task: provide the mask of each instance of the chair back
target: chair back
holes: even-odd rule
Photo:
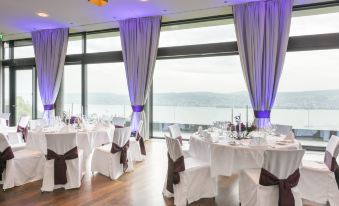
[[[165,136],[167,147],[170,158],[174,161],[175,161],[182,156],[183,156],[182,148],[181,148],[179,140],[166,136]]]
[[[114,133],[113,139],[113,143],[119,146],[119,147],[123,147],[129,140],[131,133],[131,128],[129,127],[126,127],[122,128],[115,128]]]
[[[179,126],[176,124],[175,124],[168,126],[168,127],[170,135],[172,138],[176,138],[181,137],[181,132]]]
[[[2,152],[8,147],[10,147],[9,141],[8,140],[4,134],[2,133],[0,133],[0,152]]]
[[[22,116],[19,121],[18,123],[18,127],[19,126],[23,128],[26,128],[28,125],[30,118],[29,116]]]
[[[328,152],[333,156],[331,157],[337,158],[339,151],[339,137],[334,135],[332,135],[327,145],[326,150]]]
[[[45,134],[46,137],[47,149],[51,150],[60,155],[65,153],[77,146],[76,135],[76,133],[53,133],[49,134]]]
[[[278,134],[287,135],[290,134],[288,133],[292,131],[292,126],[288,125],[284,125],[276,124],[274,126],[276,130],[274,131]]]
[[[124,127],[126,120],[126,118],[122,117],[113,117],[113,121],[112,119],[113,124],[117,127]]]
[[[1,125],[5,126],[9,126],[8,123],[9,123],[9,119],[11,114],[9,113],[0,113],[0,117]]]
[[[305,152],[304,150],[268,150],[264,152],[264,159],[263,168],[275,176],[279,179],[285,179],[295,172],[299,167],[300,167],[303,156]]]

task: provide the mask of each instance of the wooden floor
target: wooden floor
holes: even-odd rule
[[[166,147],[164,140],[151,140],[146,143],[147,151],[147,158],[144,162],[135,164],[135,168],[134,172],[123,175],[119,180],[113,181],[106,177],[99,174],[92,175],[88,171],[83,180],[81,188],[67,191],[60,189],[50,193],[41,193],[40,190],[42,182],[38,181],[4,191],[0,190],[0,206],[10,206],[23,205],[28,206],[51,205],[74,206],[78,205],[91,206],[103,206],[107,205],[122,206],[158,206],[173,205],[173,199],[164,198],[162,194],[162,190],[167,167]],[[230,177],[219,177],[218,182],[218,196],[214,199],[203,199],[191,204],[191,206],[238,206],[238,196],[237,175]]]

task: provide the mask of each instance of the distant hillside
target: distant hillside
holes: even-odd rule
[[[246,105],[250,105],[248,94],[247,92],[240,92],[224,94],[220,93],[198,92],[187,92],[183,93],[164,93],[154,94],[153,104],[157,106],[186,106],[219,107],[246,107]],[[339,90],[326,90],[324,91],[296,92],[283,92],[279,93],[275,102],[275,108],[306,109],[339,109]],[[91,93],[89,96],[88,103],[101,105],[104,104],[119,105],[124,104],[128,105],[130,104],[128,96],[109,93]],[[68,94],[66,103],[79,102],[80,94]]]

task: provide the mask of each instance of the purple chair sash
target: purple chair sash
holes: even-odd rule
[[[136,141],[139,141],[139,144],[141,152],[142,155],[146,155],[146,151],[144,143],[144,139],[143,138],[139,133],[138,131]]]
[[[111,152],[112,153],[114,154],[118,152],[121,152],[120,160],[120,164],[123,164],[123,172],[127,172],[126,171],[128,167],[128,162],[127,153],[129,146],[129,141],[127,141],[127,143],[122,147],[121,147],[114,143],[112,143]]]
[[[66,184],[67,182],[66,171],[67,169],[66,160],[69,160],[78,158],[78,151],[77,147],[75,147],[73,148],[62,155],[57,154],[53,151],[49,149],[47,149],[47,160],[55,159],[54,160],[54,184]]]
[[[325,155],[324,162],[327,167],[328,167],[330,171],[334,172],[335,177],[338,189],[339,189],[339,167],[337,163],[336,158],[332,156],[330,152],[326,151],[325,150]]]
[[[7,162],[7,160],[13,159],[14,157],[13,151],[12,151],[11,147],[7,147],[3,152],[0,152],[0,180],[2,180],[2,174],[6,168]]]
[[[180,182],[180,177],[179,172],[185,171],[185,166],[184,157],[182,156],[178,158],[175,162],[171,159],[170,155],[168,153],[168,162],[167,181],[167,187],[166,187],[169,192],[174,193],[173,185],[175,184],[179,184]]]
[[[296,186],[298,185],[299,180],[300,176],[299,169],[298,169],[286,179],[279,179],[268,171],[262,168],[261,171],[259,182],[259,184],[265,186],[269,186],[278,185],[279,187],[279,206],[294,206],[295,202],[293,194],[291,189]]]
[[[25,127],[19,126],[18,124],[17,128],[17,132],[18,132],[22,133],[24,142],[26,142],[26,140],[28,136],[28,127],[27,126]]]
[[[183,146],[183,141],[182,136],[179,136],[175,139],[179,140],[180,145]]]
[[[116,129],[117,128],[125,128],[122,126],[118,125],[114,125]]]

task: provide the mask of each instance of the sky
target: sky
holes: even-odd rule
[[[211,57],[182,59],[160,60],[156,62],[154,77],[154,93],[171,92],[199,92],[203,91],[221,93],[228,93],[242,91],[246,91],[246,86],[243,76],[239,56],[223,56],[219,57]],[[287,53],[284,67],[278,91],[282,92],[322,90],[329,89],[339,89],[339,49],[334,50],[324,50],[301,52],[291,52]],[[172,28],[166,28],[162,31],[160,36],[159,47],[177,46],[208,43],[213,43],[231,41],[237,41],[233,24],[227,24],[221,20],[217,25],[205,27],[194,28],[194,24],[187,29],[187,25],[179,26],[172,26]],[[108,92],[120,94],[128,94],[127,86],[123,63],[111,63],[107,64],[94,64],[88,65],[88,92]],[[339,12],[335,13],[297,17],[292,17],[290,36],[295,36],[339,32]],[[98,39],[89,37],[87,47],[89,52],[117,51],[121,50],[120,37],[115,36]],[[65,85],[67,92],[80,92],[81,80],[79,77],[80,66],[65,66]],[[19,47],[15,49],[15,57],[34,57],[33,47],[29,47]],[[68,47],[68,54],[73,54],[81,52],[81,40],[70,40]],[[23,93],[30,93],[31,89],[26,84],[17,88],[18,94]],[[19,77],[28,81],[30,77],[26,75]]]

